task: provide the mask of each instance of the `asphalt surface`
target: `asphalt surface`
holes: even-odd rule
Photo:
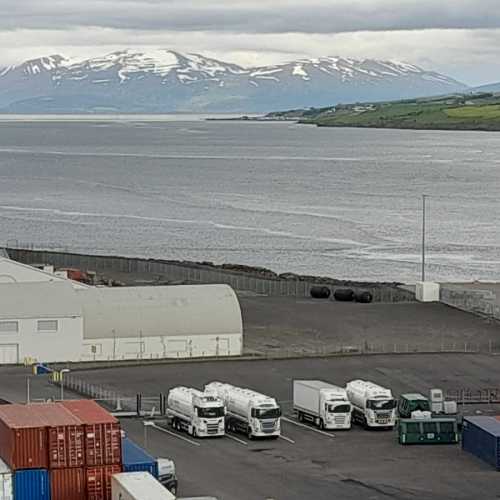
[[[379,303],[365,304],[336,302],[331,300],[317,300],[305,298],[250,296],[240,296],[244,328],[244,341],[246,352],[268,353],[285,351],[291,353],[337,350],[345,346],[371,348],[384,352],[409,349],[420,351],[458,348],[462,350],[479,345],[485,351],[490,341],[500,349],[500,325],[439,303],[401,303],[391,304]]]
[[[459,445],[423,446],[402,446],[397,443],[395,432],[366,431],[356,427],[349,431],[335,432],[331,437],[284,420],[282,428],[284,438],[273,441],[250,441],[241,435],[219,439],[199,440],[197,446],[185,440],[186,434],[168,433],[152,428],[147,429],[147,448],[153,455],[173,458],[176,462],[182,495],[213,495],[223,500],[242,500],[273,499],[277,500],[384,499],[492,499],[500,496],[500,475],[478,459],[462,451]],[[155,395],[177,385],[201,387],[214,379],[250,387],[276,397],[281,403],[286,417],[291,417],[291,385],[293,378],[319,378],[342,384],[353,378],[366,378],[391,388],[395,394],[411,391],[427,392],[432,386],[446,389],[500,387],[500,365],[498,356],[451,354],[352,357],[271,361],[238,361],[189,363],[82,371],[74,374],[92,383],[100,384],[130,397],[141,391],[144,395]],[[26,373],[10,374],[7,380],[0,368],[2,394],[20,390],[22,399]],[[123,427],[135,441],[142,445],[144,441],[144,427],[139,419],[123,419]],[[32,383],[32,398],[58,393],[38,376]],[[486,406],[481,411],[500,415],[499,406]]]

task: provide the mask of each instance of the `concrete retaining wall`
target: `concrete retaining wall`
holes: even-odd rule
[[[56,268],[70,267],[86,270],[95,271],[101,274],[108,272],[137,273],[146,273],[166,276],[169,281],[205,284],[214,283],[227,284],[237,291],[249,291],[263,295],[309,297],[311,287],[319,284],[327,286],[333,291],[337,288],[346,288],[346,286],[326,284],[319,278],[317,282],[299,280],[261,277],[259,275],[216,268],[203,264],[163,261],[159,260],[108,256],[88,255],[60,252],[18,249],[7,249],[12,259],[28,264],[39,263],[53,264]],[[375,302],[409,302],[415,300],[414,293],[394,285],[373,283],[358,287],[348,285],[355,290],[367,290],[371,292]]]

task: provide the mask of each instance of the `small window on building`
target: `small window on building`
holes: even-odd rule
[[[0,334],[18,333],[18,321],[0,321]]]
[[[38,332],[57,332],[58,330],[58,321],[56,320],[39,320],[37,323],[37,328]]]

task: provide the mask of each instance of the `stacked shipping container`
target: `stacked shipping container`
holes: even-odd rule
[[[111,475],[121,472],[121,429],[118,421],[93,401],[84,400],[59,403],[23,405],[8,405],[0,407],[0,456],[14,473],[14,496],[16,500],[34,499],[47,500],[111,500]]]

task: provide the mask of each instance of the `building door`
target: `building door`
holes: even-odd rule
[[[230,349],[229,338],[217,337],[216,340],[216,356],[228,356],[230,353]]]
[[[18,344],[0,344],[0,364],[17,364],[19,361],[18,348]]]

